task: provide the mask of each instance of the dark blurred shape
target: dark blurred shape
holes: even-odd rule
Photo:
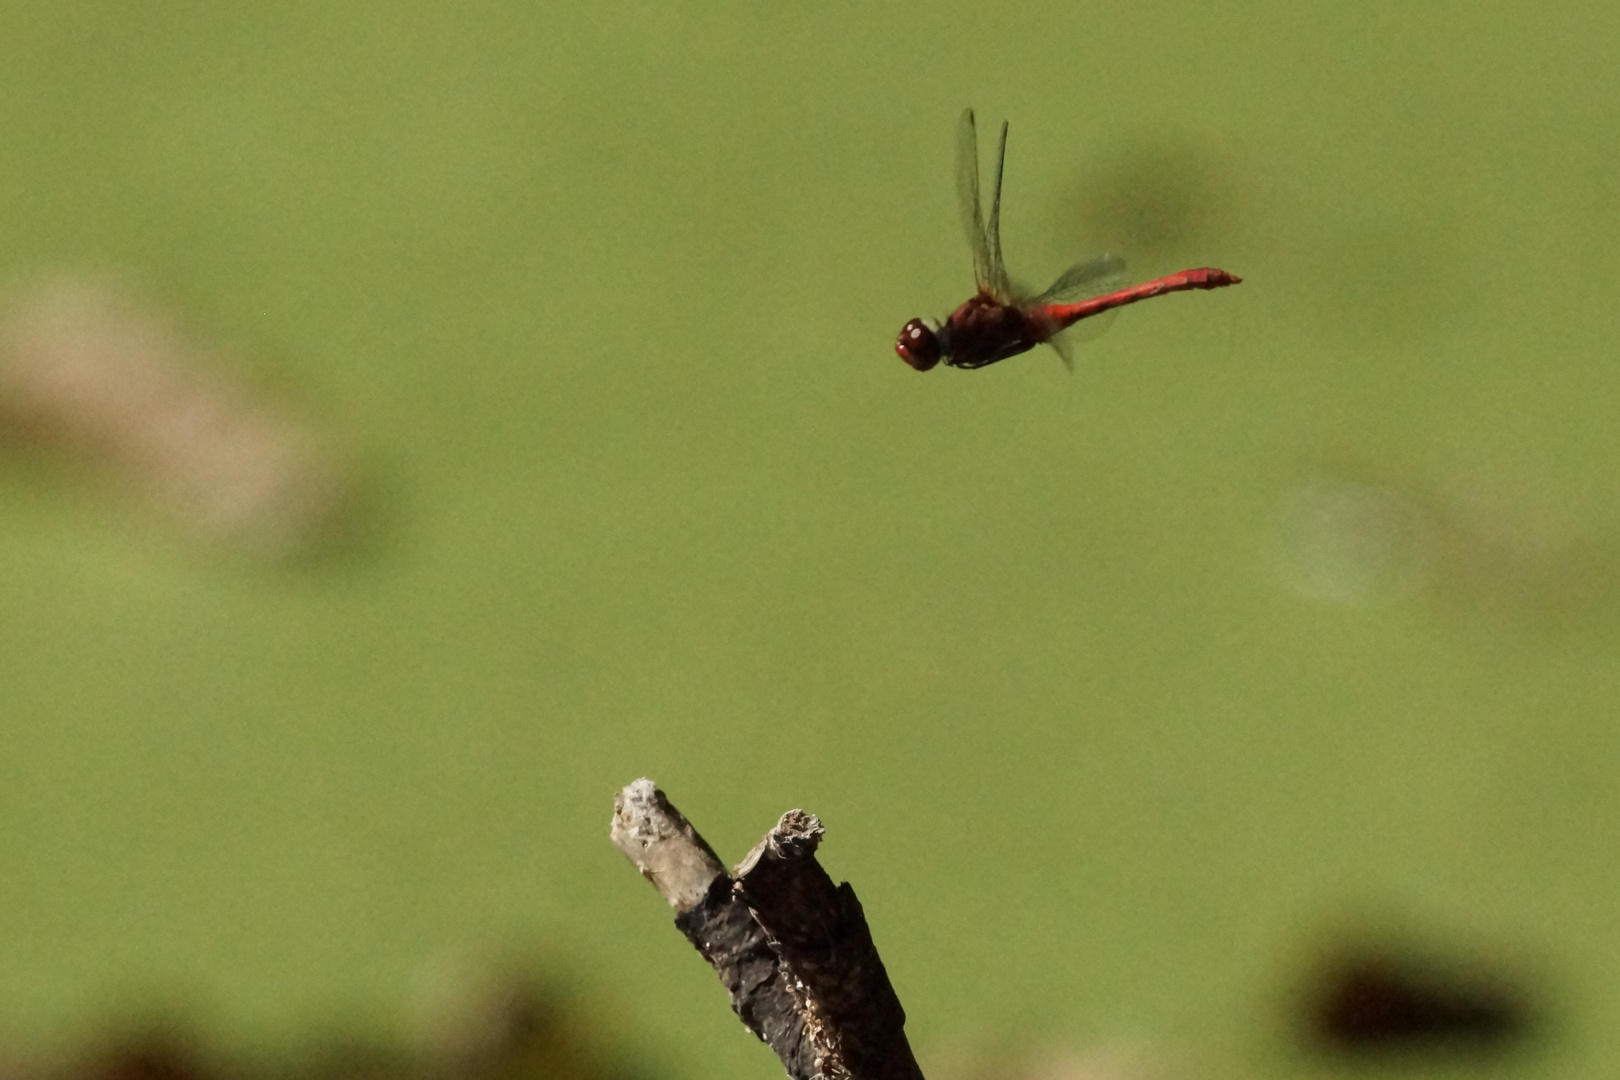
[[[192,1048],[172,1031],[152,1030],[114,1041],[103,1050],[89,1054],[85,1059],[51,1075],[54,1080],[217,1080],[224,1075],[204,1066]]]
[[[1237,210],[1236,186],[1220,155],[1189,136],[1142,133],[1104,150],[1089,167],[1083,168],[1062,197],[1056,216],[1067,245],[1076,251],[1123,251],[1138,268],[1149,268],[1166,261],[1189,260],[1196,265],[1220,261],[1221,236]]]
[[[175,1025],[138,1029],[132,1034],[100,1041],[69,1055],[66,1064],[56,1067],[12,1067],[10,1058],[0,1068],[4,1080],[645,1080],[656,1073],[630,1063],[624,1046],[630,1041],[578,993],[570,993],[551,981],[484,973],[480,978],[459,981],[448,993],[438,993],[427,1012],[417,1018],[430,1028],[413,1044],[385,1042],[365,1033],[334,1031],[310,1046],[266,1057],[199,1051],[197,1041],[181,1037],[186,1028]]]
[[[1306,1004],[1309,1033],[1317,1044],[1334,1051],[1357,1052],[1415,1049],[1500,1052],[1521,1041],[1532,1030],[1532,1011],[1526,993],[1500,974],[1474,969],[1451,968],[1387,951],[1343,955],[1325,968]]]
[[[556,1077],[583,1080],[616,1080],[625,1075],[609,1066],[593,1052],[587,1024],[560,987],[546,988],[530,980],[510,976],[485,979],[451,1007],[444,1010],[433,1025],[428,1044],[438,1075],[469,1080],[517,1080],[529,1077]]]

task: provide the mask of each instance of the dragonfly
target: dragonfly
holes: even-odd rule
[[[1154,297],[1194,289],[1212,289],[1238,284],[1243,279],[1224,270],[1206,267],[1186,270],[1122,289],[1125,260],[1116,254],[1104,254],[1080,262],[1063,273],[1048,289],[1032,298],[1014,285],[1005,269],[999,232],[1002,184],[1009,124],[1002,123],[988,220],[983,213],[979,180],[979,155],[974,111],[970,107],[960,116],[957,141],[957,179],[960,210],[972,252],[977,293],[941,323],[917,317],[904,324],[894,347],[899,356],[916,371],[928,371],[940,363],[965,370],[981,368],[1045,344],[1053,348],[1072,371],[1074,362],[1059,334],[1079,321]]]

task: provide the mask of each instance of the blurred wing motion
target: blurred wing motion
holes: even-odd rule
[[[984,218],[979,183],[979,162],[974,111],[970,108],[963,113],[959,122],[957,148],[957,172],[959,204],[965,229],[973,255],[976,284],[981,292],[1003,302],[1013,301],[1013,291],[1004,267],[999,230],[999,214],[1008,125],[1003,122],[996,159],[992,205],[987,229]]]
[[[1124,257],[1114,253],[1107,253],[1080,261],[1066,271],[1033,302],[1037,305],[1069,302],[1107,294],[1124,287],[1126,266]],[[1118,316],[1118,309],[1113,309],[1074,324],[1046,342],[1059,356],[1072,373],[1075,368],[1070,346],[1097,338],[1109,328]]]
[[[1051,304],[1102,295],[1124,287],[1126,263],[1122,256],[1110,252],[1077,263],[1066,271],[1047,289],[1033,300],[1034,304]]]

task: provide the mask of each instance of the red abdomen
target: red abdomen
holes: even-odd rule
[[[1243,279],[1221,269],[1206,267],[1186,270],[1125,289],[1073,303],[1048,305],[1040,310],[1060,329],[1091,315],[1169,293],[1197,289],[1211,289],[1237,284]]]

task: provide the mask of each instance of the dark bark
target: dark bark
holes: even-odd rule
[[[791,1076],[805,1080],[816,1075],[816,1051],[809,1038],[802,1006],[791,990],[792,980],[763,930],[733,891],[734,881],[727,874],[716,878],[702,904],[677,914],[675,923],[715,970],[730,997],[732,1007],[744,1024],[777,1054]]]
[[[708,845],[647,780],[628,786],[616,801],[613,839],[678,909],[676,924],[717,972],[743,1022],[775,1051],[793,1080],[923,1080],[902,1028],[906,1017],[876,949],[859,902],[849,884],[836,885],[814,857],[824,831],[814,815],[790,810],[731,874],[715,873],[700,901],[693,903],[690,882],[678,889],[648,867],[711,865],[688,848],[713,857]]]

